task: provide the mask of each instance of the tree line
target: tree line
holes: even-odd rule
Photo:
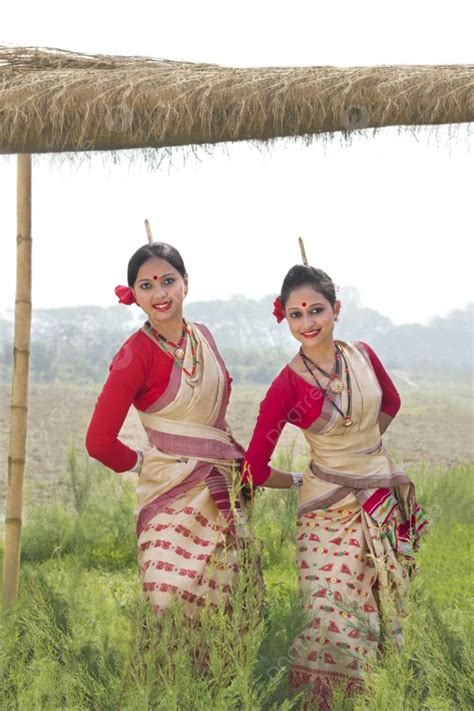
[[[144,320],[137,308],[130,309],[119,305],[109,307],[85,306],[33,310],[31,350],[31,382],[101,382],[106,376],[110,362],[122,343]],[[361,306],[358,290],[352,287],[341,290],[344,309],[335,336],[344,340],[361,340],[370,344],[388,368],[417,372],[424,371],[453,374],[471,372],[473,367],[473,337],[474,304],[451,312],[447,317],[435,317],[427,326],[418,323],[397,325],[378,311]],[[279,371],[296,347],[285,323],[278,324],[272,316],[272,296],[255,301],[240,295],[231,299],[195,302],[186,305],[186,318],[190,321],[205,323],[214,335],[235,383],[268,384]],[[11,375],[13,338],[13,320],[4,315],[0,320],[0,380],[8,383]]]

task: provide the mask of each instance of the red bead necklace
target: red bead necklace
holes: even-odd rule
[[[186,380],[190,385],[195,386],[199,381],[199,377],[196,373],[198,362],[196,355],[196,348],[197,344],[194,336],[192,332],[189,328],[185,320],[183,318],[183,326],[181,338],[178,344],[175,343],[161,334],[147,321],[145,324],[147,330],[156,340],[158,344],[166,354],[176,362],[187,376]],[[192,368],[191,372],[186,369],[183,364],[185,353],[183,347],[185,338],[188,334],[191,346]]]
[[[342,348],[337,344],[335,344],[335,355],[336,361],[333,371],[329,373],[322,369],[303,352],[303,348],[301,346],[299,353],[306,368],[324,394],[327,399],[339,413],[343,419],[343,423],[346,428],[353,424],[351,415],[352,409],[352,394],[350,373],[345,355]],[[333,399],[328,394],[328,388],[336,394],[342,393],[344,389],[344,384],[340,373],[341,365],[340,363],[341,357],[344,362],[344,369],[346,381],[348,401],[346,415],[343,412]],[[326,389],[320,383],[310,365],[310,364],[330,380]]]

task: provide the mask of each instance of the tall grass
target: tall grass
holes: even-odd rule
[[[121,481],[119,476],[94,462],[87,460],[78,465],[77,454],[73,448],[68,451],[68,472],[74,507],[68,507],[60,500],[38,505],[30,512],[23,532],[22,560],[40,562],[56,556],[73,555],[87,565],[112,570],[132,566],[136,559],[136,546],[133,511],[135,504],[135,496],[131,482]]]
[[[131,485],[98,466],[80,461],[73,451],[69,455],[69,470],[74,506],[69,508],[59,501],[33,508],[25,525],[20,599],[2,623],[0,657],[0,707],[6,711],[45,709],[207,710],[287,710],[301,708],[301,698],[289,698],[287,684],[290,645],[303,623],[293,559],[296,500],[294,492],[268,491],[256,497],[252,519],[254,528],[264,543],[263,557],[266,592],[263,606],[256,592],[255,564],[243,566],[233,597],[233,615],[205,609],[198,625],[189,625],[178,606],[158,625],[142,597],[136,569],[133,518],[134,496]],[[470,709],[474,707],[472,652],[474,608],[471,594],[474,575],[468,551],[474,532],[472,517],[472,466],[445,471],[421,470],[413,473],[421,498],[434,522],[418,557],[419,572],[412,586],[409,616],[404,620],[405,648],[401,654],[389,649],[367,674],[367,694],[353,699],[335,698],[334,709],[355,710],[371,708],[407,711],[422,709]],[[279,454],[278,466],[292,470],[300,467],[289,449]]]

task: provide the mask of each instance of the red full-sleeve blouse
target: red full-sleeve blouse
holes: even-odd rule
[[[147,334],[140,330],[131,335],[113,358],[109,370],[109,375],[97,400],[86,436],[86,447],[88,454],[116,472],[123,472],[132,469],[137,461],[137,452],[120,441],[118,436],[131,405],[142,411],[146,411],[164,392],[169,382],[173,361]],[[232,380],[226,370],[229,395]]]
[[[260,405],[259,414],[249,446],[242,467],[243,477],[245,481],[251,476],[254,487],[260,485],[270,476],[271,470],[269,464],[272,455],[285,424],[290,423],[306,430],[321,414],[324,400],[324,395],[287,365],[282,370],[272,383]],[[394,418],[400,407],[400,397],[393,383],[376,354],[366,343],[357,342],[364,349],[370,360],[382,391],[381,411]],[[305,402],[305,408],[301,407],[301,402]],[[310,390],[312,397],[307,397]]]

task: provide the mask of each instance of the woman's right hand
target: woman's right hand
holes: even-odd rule
[[[301,473],[283,472],[272,467],[270,476],[261,484],[265,487],[272,488],[288,489],[294,487],[299,487],[302,483],[302,479],[303,475]]]

